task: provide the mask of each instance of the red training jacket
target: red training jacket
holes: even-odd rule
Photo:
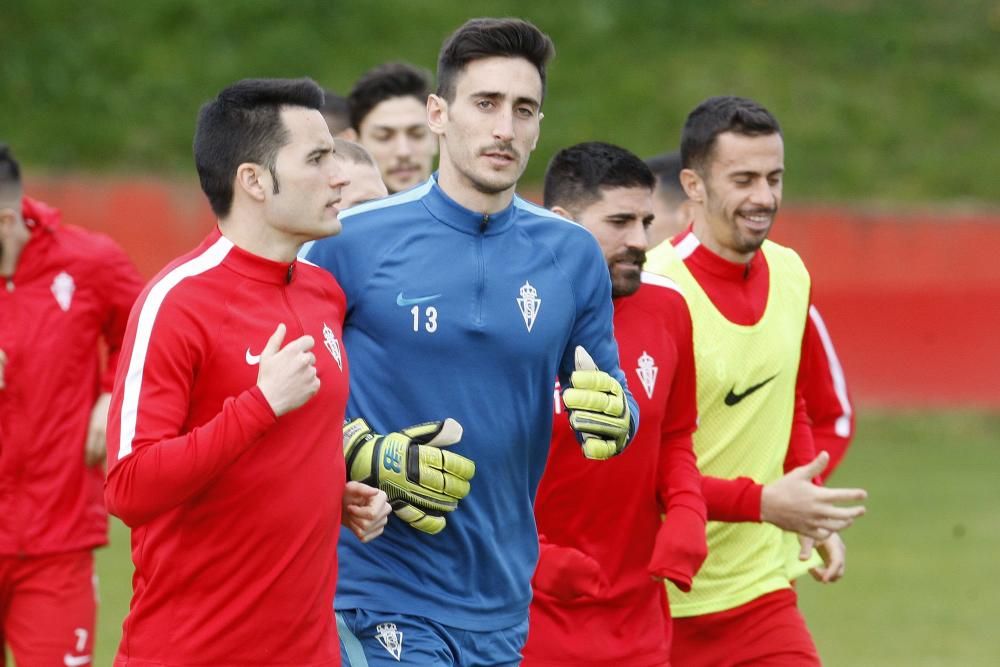
[[[115,664],[139,667],[174,665],[340,665],[333,611],[337,543],[346,473],[342,447],[342,427],[348,389],[348,364],[341,342],[346,297],[328,272],[305,262],[277,263],[239,249],[215,229],[198,248],[167,266],[144,290],[130,316],[110,409],[107,492],[108,508],[132,528],[133,596]],[[277,418],[257,385],[261,351],[280,322],[288,327],[283,346],[303,335],[312,335],[320,391],[299,408]]]
[[[7,357],[4,373],[6,387],[0,390],[0,555],[43,555],[92,548],[107,543],[107,519],[103,499],[103,465],[85,467],[84,450],[92,408],[100,393],[110,391],[128,312],[143,284],[140,275],[122,249],[105,235],[60,223],[60,212],[25,196],[21,211],[31,234],[11,276],[0,276],[0,347]],[[106,372],[101,373],[99,344],[102,338],[109,352]]]
[[[645,273],[637,293],[615,300],[614,326],[621,364],[640,410],[641,422],[635,438],[622,454],[605,462],[585,459],[557,394],[555,398],[556,415],[548,462],[537,493],[535,511],[541,541],[540,558],[533,583],[534,595],[530,610],[529,638],[523,652],[526,667],[579,666],[595,667],[664,665],[669,661],[669,638],[663,631],[669,620],[664,608],[665,586],[651,577],[648,569],[661,526],[672,533],[658,560],[660,574],[687,588],[705,556],[705,506],[691,440],[696,424],[695,378],[690,315],[685,301],[672,280]],[[662,481],[657,475],[660,464],[667,470]]]

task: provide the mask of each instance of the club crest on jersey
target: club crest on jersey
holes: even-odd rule
[[[333,357],[341,371],[343,370],[341,350],[339,343],[335,335],[328,325],[324,321],[323,330],[324,344]]]
[[[64,312],[69,310],[75,290],[75,282],[72,277],[66,272],[62,270],[55,278],[50,288],[59,306]]]
[[[516,299],[522,315],[524,322],[529,333],[531,332],[542,303],[541,299],[538,296],[537,290],[527,281],[520,289],[520,297]]]
[[[376,626],[377,633],[376,638],[386,651],[390,653],[397,661],[401,660],[403,633],[398,631],[395,623],[383,623]]]
[[[655,364],[654,358],[644,351],[638,360],[638,367],[635,369],[643,386],[648,398],[652,399],[653,393],[658,372],[658,368]]]

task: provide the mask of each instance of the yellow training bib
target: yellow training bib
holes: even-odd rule
[[[735,325],[719,312],[673,248],[657,248],[647,262],[647,269],[668,276],[681,285],[692,315],[696,367],[699,425],[693,441],[702,474],[723,478],[748,477],[764,485],[781,477],[790,438],[802,341],[809,303],[810,277],[796,252],[766,240],[762,248],[769,269],[769,289],[764,315],[752,326]],[[709,556],[694,580],[691,592],[684,594],[668,583],[672,616],[695,616],[731,609],[767,593],[789,586],[789,553],[798,554],[796,538],[769,524],[708,522],[707,529]]]

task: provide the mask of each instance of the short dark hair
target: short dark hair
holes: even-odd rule
[[[551,160],[547,168],[544,180],[544,207],[560,206],[574,213],[600,199],[602,187],[645,187],[652,191],[656,182],[653,174],[642,160],[626,149],[604,142],[584,142],[559,151]]]
[[[425,70],[404,62],[392,62],[379,65],[367,71],[357,80],[348,96],[351,126],[356,130],[360,130],[360,126],[366,116],[379,104],[387,99],[410,96],[425,104],[431,88],[430,73]]]
[[[274,170],[277,152],[288,140],[288,131],[281,120],[280,111],[282,106],[296,106],[319,110],[323,103],[323,90],[310,78],[295,79],[244,79],[222,90],[215,99],[203,105],[199,113],[194,141],[194,157],[202,188],[217,216],[223,219],[230,212],[233,198],[233,185],[237,168],[241,163],[250,162],[266,166],[275,178],[275,192],[278,186]]]
[[[320,110],[327,121],[331,134],[337,134],[351,126],[350,107],[347,98],[331,90],[323,88],[324,100]]]
[[[702,171],[709,161],[717,136],[726,132],[733,132],[747,136],[757,136],[781,133],[780,127],[775,117],[766,109],[755,101],[745,98],[733,96],[720,96],[707,99],[697,106],[687,117],[681,136],[681,159],[684,168]]]
[[[344,139],[335,137],[333,141],[336,155],[351,162],[358,164],[367,165],[377,168],[377,164],[374,158],[371,154],[365,147],[358,143]]]
[[[531,23],[518,18],[475,18],[468,21],[455,31],[444,43],[439,55],[437,70],[438,86],[436,94],[450,102],[454,101],[458,75],[469,62],[495,56],[524,58],[536,67],[541,79],[543,100],[546,88],[546,66],[556,53],[552,40]]]
[[[674,198],[686,198],[686,194],[680,181],[680,174],[682,167],[680,151],[671,151],[654,156],[645,160],[645,163],[655,175],[663,193]]]
[[[8,145],[0,142],[0,190],[6,191],[21,188],[21,178],[20,165],[14,157]]]

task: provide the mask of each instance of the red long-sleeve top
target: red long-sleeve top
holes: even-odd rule
[[[85,466],[85,445],[94,404],[101,392],[110,392],[130,307],[143,286],[140,275],[123,250],[107,236],[60,222],[59,211],[25,196],[22,203],[22,216],[31,234],[18,259],[13,275],[0,276],[0,346],[7,358],[4,370],[5,387],[0,390],[0,555],[36,556],[96,547],[107,542],[107,517],[103,499],[103,465]],[[106,369],[100,367],[100,345],[103,340],[108,353]]]
[[[694,534],[692,540],[678,539],[677,544],[704,544],[705,507],[691,439],[696,426],[695,378],[690,315],[685,301],[670,279],[644,274],[644,281],[636,294],[615,300],[614,323],[620,361],[642,416],[638,432],[624,453],[607,461],[585,460],[556,391],[554,428],[547,466],[536,496],[535,513],[541,540],[540,560],[535,579],[528,640],[524,652],[526,666],[573,665],[660,665],[669,659],[669,637],[664,635],[664,586],[649,575],[648,567],[660,525],[683,527]],[[679,585],[689,584],[701,560],[697,555],[672,550],[664,568]],[[546,567],[565,570],[562,577],[596,593],[566,600],[558,596],[566,591],[548,590],[540,575]],[[666,462],[664,480],[658,478],[658,464]],[[666,525],[660,518],[666,511]]]
[[[815,306],[811,306],[803,337],[801,358],[797,380],[795,411],[789,447],[784,466],[786,472],[811,461],[818,450],[825,449],[831,452],[831,462],[820,479],[828,477],[842,458],[853,434],[853,415],[841,369],[827,331]],[[769,288],[769,272],[764,254],[757,252],[747,264],[733,263],[715,254],[700,243],[689,228],[671,241],[689,269],[718,310],[729,320],[740,325],[754,325],[765,312]],[[703,486],[710,521],[759,521],[762,486],[747,478],[732,480],[704,477]]]
[[[115,665],[142,667],[154,665],[242,665],[263,664],[340,665],[332,608],[336,575],[336,551],[345,474],[341,435],[348,385],[347,361],[340,343],[345,304],[343,292],[328,273],[307,263],[276,263],[243,251],[215,230],[196,250],[170,264],[145,289],[130,316],[109,415],[107,500],[109,509],[132,528],[133,596]],[[280,322],[287,326],[285,344],[305,334],[312,336],[320,391],[301,407],[277,418],[256,384],[261,350]]]

